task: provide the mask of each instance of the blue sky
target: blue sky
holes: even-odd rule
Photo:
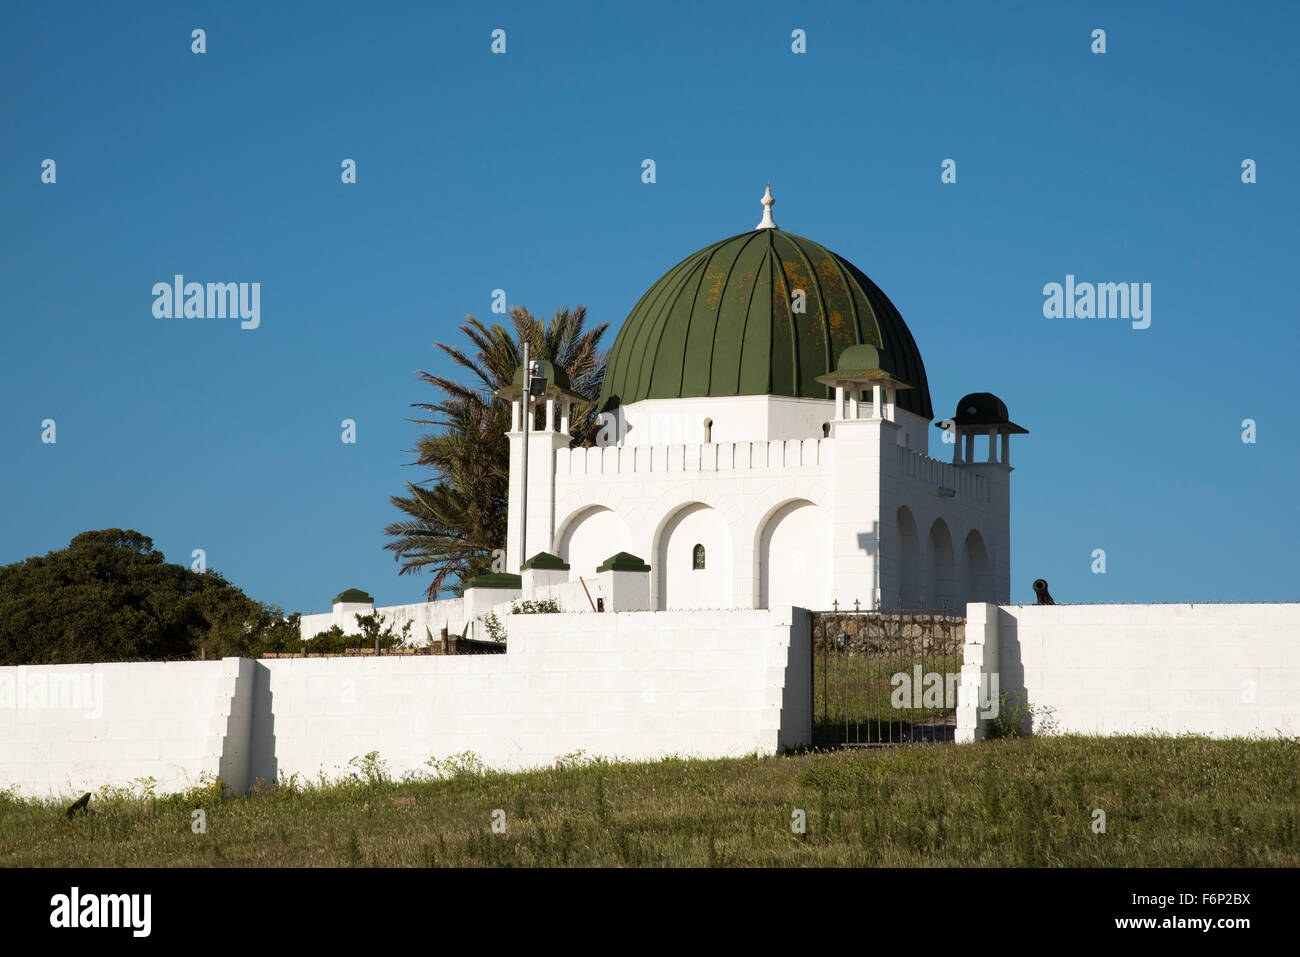
[[[188,564],[193,549],[253,597],[304,612],[325,611],[334,593],[355,584],[384,604],[421,600],[425,578],[399,577],[381,529],[398,515],[387,500],[413,477],[411,403],[435,398],[413,370],[446,371],[432,343],[454,340],[467,313],[489,320],[492,289],[539,315],[582,303],[614,332],[645,289],[686,254],[756,224],[764,182],[772,180],[776,222],[851,259],[885,290],[909,324],[925,359],[936,411],[972,391],[995,391],[1031,434],[1013,443],[1013,600],[1032,601],[1031,580],[1046,576],[1060,601],[1295,601],[1299,513],[1296,408],[1297,36],[1297,4],[943,3],[364,4],[134,3],[126,7],[8,2],[0,13],[0,243],[5,310],[0,368],[0,564],[62,547],[82,529],[124,526],[150,535],[171,560]],[[261,282],[261,322],[154,319],[151,286],[178,273],[197,281]],[[1065,279],[1152,283],[1151,328],[1108,319],[1044,319],[1042,287]],[[340,183],[342,159],[357,160],[357,184]],[[340,442],[342,419],[357,421],[356,445]],[[191,54],[192,29],[206,29],[207,53]],[[507,53],[490,53],[492,29],[506,30]],[[1242,159],[1256,160],[1258,183],[1241,183]],[[657,183],[641,183],[642,159],[656,160]],[[43,159],[56,160],[57,183],[41,183]],[[939,182],[946,158],[957,161],[957,183]],[[1106,54],[1090,52],[1094,28],[1106,30]],[[806,30],[807,53],[791,52],[793,29]],[[45,418],[56,420],[57,443],[40,442]],[[1257,442],[1241,442],[1244,418],[1256,420]],[[1106,550],[1106,574],[1091,573],[1095,548]]]

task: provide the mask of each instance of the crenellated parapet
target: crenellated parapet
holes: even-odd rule
[[[645,446],[619,446],[561,449],[555,453],[556,476],[592,476],[649,475],[655,473],[750,471],[773,470],[788,471],[825,469],[833,464],[833,441],[825,439],[808,438],[732,442],[722,443]]]
[[[988,483],[985,477],[960,466],[938,460],[917,451],[899,446],[898,451],[899,476],[946,497],[959,497],[975,503],[987,503],[989,496]]]

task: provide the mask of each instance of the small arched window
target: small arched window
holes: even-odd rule
[[[830,422],[822,423],[822,433],[823,437],[830,437]]]
[[[711,443],[711,432],[713,423],[711,418],[704,419],[704,443],[707,444]]]
[[[693,570],[704,570],[706,566],[706,558],[705,547],[701,544],[695,544],[693,551]]]

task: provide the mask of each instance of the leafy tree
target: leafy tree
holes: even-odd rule
[[[386,625],[380,614],[372,612],[368,615],[355,614],[359,633],[345,634],[340,626],[334,625],[305,642],[299,642],[295,648],[286,650],[301,651],[304,645],[309,653],[327,653],[336,654],[352,648],[374,648],[377,639],[382,650],[406,645],[411,625],[409,621],[404,625],[399,635],[393,631],[391,624]]]
[[[255,654],[296,638],[298,616],[285,621],[281,609],[254,601],[215,571],[200,572],[168,562],[149,537],[133,530],[109,529],[84,532],[74,537],[67,548],[0,567],[0,665],[103,661],[184,659]]]
[[[513,306],[509,312],[512,330],[495,323],[488,327],[472,316],[459,328],[473,346],[470,350],[438,342],[434,345],[470,375],[468,384],[420,370],[418,377],[444,394],[439,402],[413,404],[429,415],[414,422],[441,430],[423,435],[417,443],[415,465],[433,470],[430,479],[407,483],[407,494],[392,496],[391,501],[406,517],[387,526],[383,532],[392,539],[385,546],[401,565],[399,575],[430,571],[433,575],[425,594],[434,601],[444,589],[460,594],[465,580],[490,570],[492,550],[505,548],[507,525],[509,403],[495,398],[492,392],[510,384],[522,361],[522,342],[528,340],[532,359],[549,361],[568,375],[572,392],[587,399],[573,409],[571,446],[593,445],[597,431],[595,406],[603,383],[606,355],[598,349],[608,323],[585,330],[586,310],[581,305],[572,311],[562,307],[549,321],[535,319],[528,310]],[[535,425],[541,427],[543,410],[537,409]]]
[[[404,624],[400,636],[394,632],[391,624],[386,624],[383,618],[375,611],[367,615],[354,614],[360,631],[358,637],[361,642],[360,647],[374,647],[377,641],[382,649],[406,645],[412,624],[409,620]]]

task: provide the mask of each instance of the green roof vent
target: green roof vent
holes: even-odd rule
[[[556,555],[542,551],[536,554],[521,565],[521,570],[548,570],[567,571],[572,567]]]
[[[605,560],[596,570],[598,573],[608,571],[635,572],[650,572],[650,566],[644,563],[642,559],[627,552],[619,552]]]
[[[501,589],[522,589],[522,579],[520,575],[507,573],[489,573],[474,577],[465,583],[465,589],[478,588]]]

